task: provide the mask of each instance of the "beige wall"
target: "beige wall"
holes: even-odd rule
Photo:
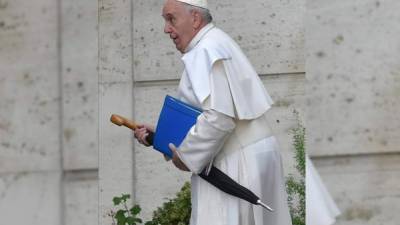
[[[399,114],[400,104],[399,100],[400,90],[400,45],[399,40],[400,30],[398,25],[400,14],[396,11],[400,6],[399,1],[335,1],[307,0],[306,23],[306,104],[307,148],[328,187],[342,212],[342,216],[337,224],[398,224],[399,218],[397,211],[399,210],[400,192],[398,181],[400,170],[398,166],[400,159],[400,119]]]
[[[82,225],[97,224],[97,170],[98,166],[97,147],[98,114],[97,91],[97,1],[70,1],[42,0],[38,1],[0,0],[0,171],[0,223],[20,225],[25,224],[52,225],[59,224]]]

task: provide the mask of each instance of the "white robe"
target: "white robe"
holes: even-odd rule
[[[191,225],[291,225],[279,148],[276,138],[271,135],[264,113],[269,109],[272,102],[255,72],[247,74],[231,74],[238,69],[232,69],[232,60],[236,58],[236,53],[241,57],[245,56],[240,52],[231,54],[221,53],[227,57],[217,57],[207,62],[198,62],[205,59],[204,55],[192,58],[192,63],[188,58],[188,54],[197,55],[196,51],[204,51],[204,39],[212,44],[220,40],[232,42],[218,29],[209,24],[199,32],[189,45],[188,51],[184,56],[185,67],[179,87],[179,98],[204,110],[178,149],[178,156],[193,173],[191,181],[192,187],[192,204]],[[217,167],[238,182],[251,190],[260,197],[262,201],[271,206],[275,211],[269,212],[260,207],[222,192],[196,175],[211,164]],[[210,63],[209,70],[189,68],[195,64],[201,64],[206,65]],[[212,55],[213,48],[209,50],[208,56]],[[248,60],[243,65],[248,66]]]
[[[336,218],[340,213],[340,212],[332,198],[323,183],[311,160],[307,156],[306,161],[306,206],[307,204],[306,213],[306,225],[330,225],[334,223]]]

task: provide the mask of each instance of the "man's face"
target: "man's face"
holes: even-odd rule
[[[162,15],[165,21],[164,32],[168,34],[175,44],[177,49],[183,54],[185,49],[186,48],[196,33],[193,25],[194,21],[193,15],[184,7],[183,3],[179,2],[175,0],[167,0],[163,8]]]

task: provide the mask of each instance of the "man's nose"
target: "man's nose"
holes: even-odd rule
[[[167,23],[165,23],[164,29],[164,33],[171,33],[171,26]]]

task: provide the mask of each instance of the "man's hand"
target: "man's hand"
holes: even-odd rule
[[[180,159],[177,153],[177,149],[175,145],[171,143],[170,142],[169,147],[173,153],[173,156],[172,161],[175,166],[179,169],[183,171],[190,171],[186,166]]]
[[[134,136],[138,141],[140,143],[146,146],[150,146],[146,139],[150,132],[154,132],[154,127],[149,125],[138,125],[138,128],[134,130]]]

